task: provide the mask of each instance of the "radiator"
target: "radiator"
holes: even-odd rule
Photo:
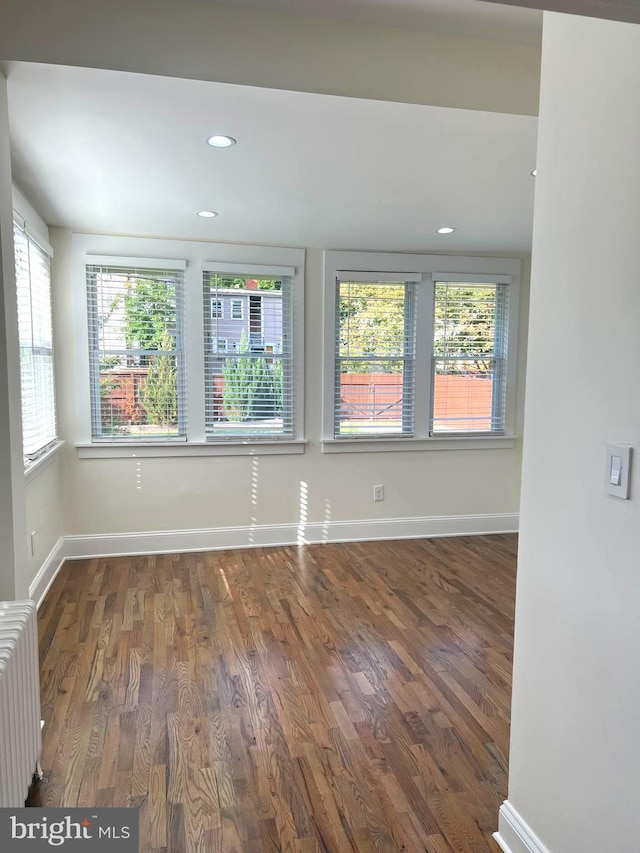
[[[36,609],[34,601],[17,601],[13,602],[0,602],[0,807],[16,808],[24,806],[33,777],[42,778],[40,760],[42,741],[41,732],[38,642]]]

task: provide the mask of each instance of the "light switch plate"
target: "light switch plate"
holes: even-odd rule
[[[606,452],[605,481],[606,493],[625,500],[630,499],[630,479],[632,455],[632,447],[629,445],[607,445]],[[615,472],[619,476],[612,476]],[[614,484],[616,479],[619,484]]]

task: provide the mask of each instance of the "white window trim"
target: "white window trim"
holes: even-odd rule
[[[195,457],[229,455],[244,456],[267,455],[287,455],[304,453],[307,442],[303,440],[260,440],[247,441],[231,440],[227,442],[175,443],[175,445],[147,443],[143,444],[138,443],[96,444],[76,444],[78,458],[151,458],[174,457]]]
[[[463,436],[416,438],[338,438],[323,440],[323,453],[339,453],[393,451],[452,450],[471,450],[513,448],[516,442],[516,436]]]
[[[520,259],[364,252],[330,251],[325,253],[325,280],[323,354],[323,431],[322,445],[324,453],[429,450],[492,449],[514,447],[516,435],[516,388],[519,311],[519,289],[521,265]],[[504,435],[429,435],[430,390],[427,383],[416,385],[414,397],[415,427],[413,437],[334,437],[336,302],[336,279],[342,276],[359,276],[375,280],[403,277],[407,281],[419,281],[432,286],[434,281],[508,282],[510,287],[505,428]],[[416,310],[429,319],[432,327],[432,310],[429,306],[430,289],[417,285]],[[431,342],[427,334],[416,337],[416,362],[432,361]]]
[[[273,277],[293,277],[296,272],[297,264],[289,265],[279,265],[256,263],[230,263],[222,260],[219,252],[216,252],[216,260],[203,262],[201,268],[203,272],[215,272],[223,274],[235,274],[240,276]],[[254,247],[246,246],[247,249],[257,249],[260,251],[259,247]],[[303,250],[288,250],[284,249],[279,251],[290,252]]]
[[[25,484],[28,484],[34,480],[54,461],[65,442],[57,438],[41,455],[36,458],[25,467]]]
[[[211,320],[224,319],[224,301],[220,298],[211,298]],[[214,315],[214,304],[216,307],[216,312]]]
[[[76,347],[76,387],[77,451],[80,458],[113,458],[163,456],[259,455],[302,453],[305,447],[303,386],[304,374],[304,285],[305,251],[298,249],[98,235],[73,234],[74,323],[78,332]],[[187,441],[162,441],[128,439],[112,442],[93,442],[91,438],[91,421],[86,282],[86,264],[94,262],[97,256],[103,264],[129,266],[133,260],[146,268],[184,268],[185,307],[185,371],[187,378]],[[205,432],[204,339],[202,276],[204,270],[245,274],[290,275],[293,294],[293,390],[294,394],[293,437],[278,439],[247,438],[207,440]]]
[[[51,258],[53,258],[54,252],[52,246],[40,234],[37,230],[31,227],[30,223],[26,220],[14,209],[13,212],[13,219],[32,241],[38,244],[41,249]]]

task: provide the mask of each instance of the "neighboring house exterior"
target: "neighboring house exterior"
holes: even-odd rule
[[[256,290],[248,288],[242,289],[216,290],[212,292],[210,304],[211,318],[211,344],[213,352],[221,355],[239,352],[243,334],[248,342],[250,352],[258,354],[279,353],[282,348],[282,292],[274,290]]]

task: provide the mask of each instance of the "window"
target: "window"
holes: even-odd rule
[[[183,350],[183,274],[181,270],[90,264],[86,267],[92,426],[92,440],[131,439],[184,439],[186,435],[186,410]]]
[[[500,434],[505,432],[506,371],[508,332],[509,285],[504,284],[482,284],[436,281],[434,288],[434,315],[435,321],[433,345],[430,429],[432,434],[457,433],[485,433]]]
[[[266,273],[260,278],[207,270],[203,275],[203,290],[205,303],[212,300],[220,302],[233,291],[242,291],[242,298],[230,298],[232,319],[243,319],[245,303],[248,307],[248,324],[234,327],[231,338],[231,326],[225,327],[227,347],[222,351],[218,334],[220,323],[215,317],[205,321],[205,414],[207,438],[244,437],[291,437],[293,433],[293,406],[291,308],[291,277],[282,275],[270,276]]]
[[[15,266],[17,291],[21,384],[23,447],[25,467],[35,460],[56,442],[56,419],[50,283],[50,260],[48,252],[30,236],[23,224],[14,222]]]
[[[325,345],[331,354],[325,361],[325,399],[332,402],[325,410],[325,450],[339,449],[347,443],[362,449],[396,441],[394,446],[449,446],[441,440],[502,439],[513,436],[514,407],[512,390],[515,372],[518,260],[331,252],[327,256]],[[436,265],[451,272],[435,272]]]
[[[297,454],[304,452],[303,414],[304,340],[304,250],[188,241],[75,234],[72,239],[78,306],[87,320],[84,345],[78,351],[76,374],[79,399],[79,457],[84,458]],[[242,320],[233,319],[232,302],[242,303]]]
[[[335,404],[334,436],[411,435],[413,428],[413,380],[415,361],[414,285],[402,281],[390,282],[353,280],[355,275],[338,281]]]

